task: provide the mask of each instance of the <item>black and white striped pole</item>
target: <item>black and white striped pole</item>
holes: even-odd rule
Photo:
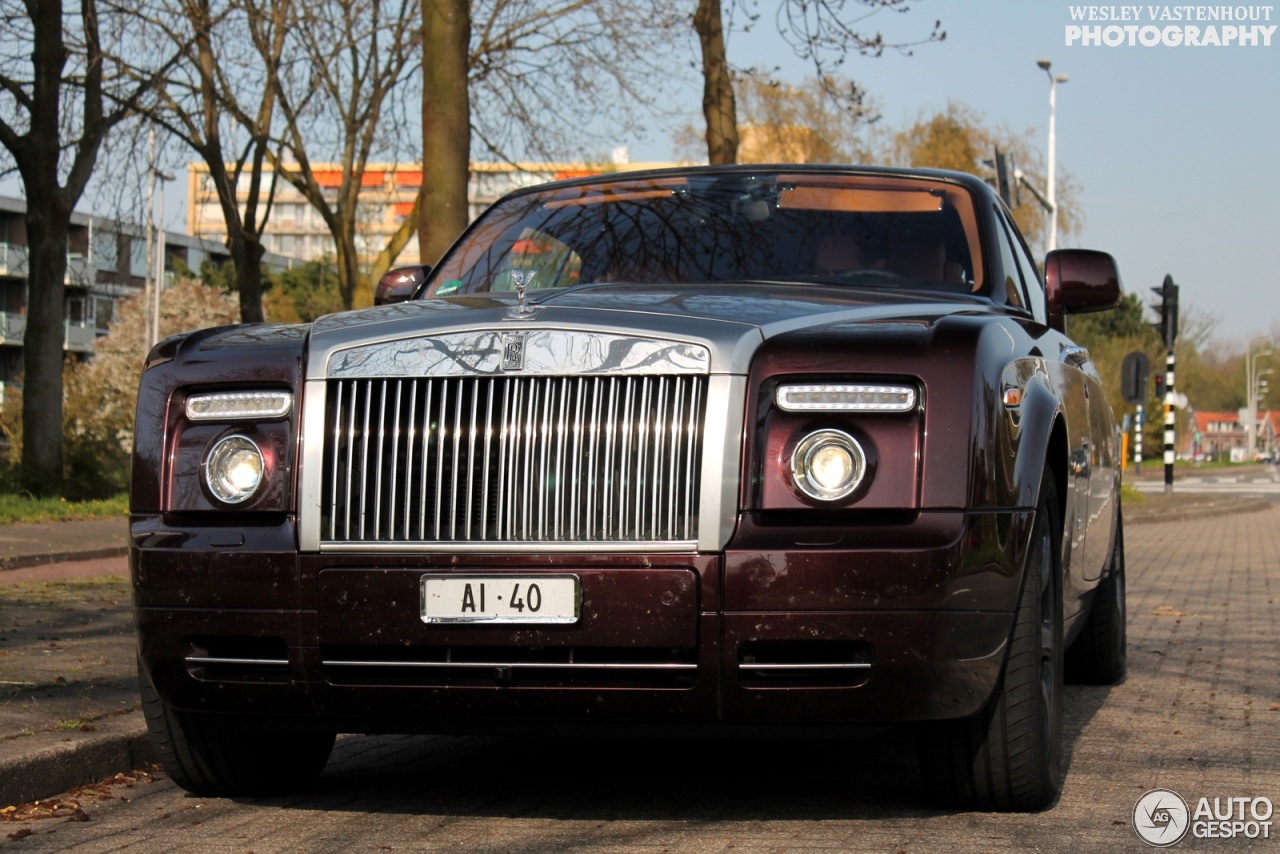
[[[1176,418],[1174,393],[1175,389],[1175,355],[1174,350],[1178,329],[1178,288],[1170,275],[1166,275],[1161,288],[1151,290],[1161,296],[1161,302],[1156,308],[1160,315],[1160,320],[1155,326],[1166,349],[1166,366],[1163,391],[1164,433],[1165,494],[1171,494],[1173,490],[1175,451],[1175,428]]]
[[[1149,392],[1148,379],[1150,368],[1149,360],[1146,354],[1141,351],[1133,351],[1123,359],[1121,369],[1121,394],[1126,403],[1136,406],[1134,449],[1132,457],[1136,472],[1140,474],[1143,455],[1142,451],[1144,410],[1144,403],[1148,400]]]
[[[1174,402],[1175,380],[1175,354],[1171,348],[1167,353],[1166,359],[1164,413],[1164,491],[1167,496],[1173,492],[1176,441],[1175,436],[1176,414]]]
[[[1134,450],[1132,460],[1134,464],[1136,472],[1140,473],[1143,459],[1143,452],[1142,448],[1145,413],[1143,404],[1139,403],[1136,408]]]

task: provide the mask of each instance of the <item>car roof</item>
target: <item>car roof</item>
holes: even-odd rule
[[[559,187],[588,186],[629,181],[690,176],[806,174],[823,175],[894,177],[959,184],[973,191],[993,196],[990,186],[979,177],[962,171],[917,167],[842,164],[792,163],[768,163],[764,164],[738,164],[714,166],[694,165],[610,172],[535,185],[512,191],[511,196]]]

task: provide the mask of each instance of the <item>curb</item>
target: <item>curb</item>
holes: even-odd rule
[[[123,556],[128,554],[128,546],[101,548],[0,556],[0,571],[20,569],[50,564],[76,562]]]
[[[1147,515],[1137,512],[1132,513],[1127,510],[1124,519],[1125,525],[1183,521],[1265,511],[1279,505],[1275,502],[1264,498],[1244,500],[1238,499],[1232,501],[1218,500],[1174,510],[1165,508],[1158,512]]]
[[[96,720],[93,732],[57,733],[41,733],[28,738],[45,742],[17,757],[0,761],[0,806],[15,805],[50,797],[77,786],[98,782],[119,773],[137,769],[156,760],[141,711],[134,710]]]

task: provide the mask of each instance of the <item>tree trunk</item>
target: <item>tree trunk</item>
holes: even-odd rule
[[[337,230],[333,232],[335,247],[335,260],[339,289],[345,309],[364,308],[372,305],[372,290],[361,287],[363,280],[360,274],[359,254],[356,244],[355,222],[349,219],[345,219],[340,222]]]
[[[260,235],[241,228],[230,227],[229,222],[227,242],[233,264],[235,268],[239,301],[240,321],[244,323],[262,322],[264,318],[262,305],[263,273],[261,259],[266,252],[260,240]]]
[[[422,263],[434,265],[469,223],[468,195],[470,132],[470,107],[468,87],[468,66],[471,23],[468,0],[422,0],[423,38],[423,178],[418,222],[419,254]]]
[[[62,372],[63,366],[65,277],[67,266],[67,244],[70,225],[70,211],[55,210],[48,196],[59,197],[61,193],[35,194],[28,182],[28,211],[26,222],[29,243],[27,324],[23,344],[23,426],[21,480],[23,489],[37,496],[60,495],[63,486],[62,421],[63,417]]]
[[[33,14],[32,74],[34,82],[27,134],[19,138],[6,132],[6,146],[10,148],[23,181],[27,208],[25,217],[28,241],[27,319],[23,345],[23,390],[21,487],[36,496],[60,495],[63,488],[63,366],[65,281],[71,213],[94,163],[101,138],[91,136],[102,105],[84,95],[85,134],[75,147],[74,158],[65,189],[59,184],[58,165],[62,126],[62,76],[68,55],[63,39],[62,2],[38,3]],[[96,24],[96,5],[87,2],[82,10],[86,26]],[[85,83],[95,84],[100,79],[90,75]]]
[[[736,119],[736,103],[724,39],[721,6],[719,0],[699,0],[693,21],[701,44],[704,84],[703,109],[706,125],[708,160],[712,166],[736,163],[739,142]]]

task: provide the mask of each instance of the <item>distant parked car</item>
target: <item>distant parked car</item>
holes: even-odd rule
[[[295,326],[237,326],[193,332],[162,341],[149,356],[139,393],[132,499],[132,556],[144,705],[156,746],[175,781],[201,795],[263,794],[306,785],[322,771],[337,732],[872,734],[894,723],[914,726],[927,788],[941,802],[977,809],[1026,810],[1046,807],[1060,791],[1064,669],[1096,683],[1120,679],[1125,669],[1124,564],[1117,427],[1090,354],[1063,334],[1064,314],[1112,308],[1121,292],[1112,257],[1078,249],[1049,253],[1044,280],[1002,202],[977,178],[949,172],[803,166],[749,166],[619,174],[525,189],[503,198],[473,224],[435,269],[399,271],[385,279],[375,307]]]

